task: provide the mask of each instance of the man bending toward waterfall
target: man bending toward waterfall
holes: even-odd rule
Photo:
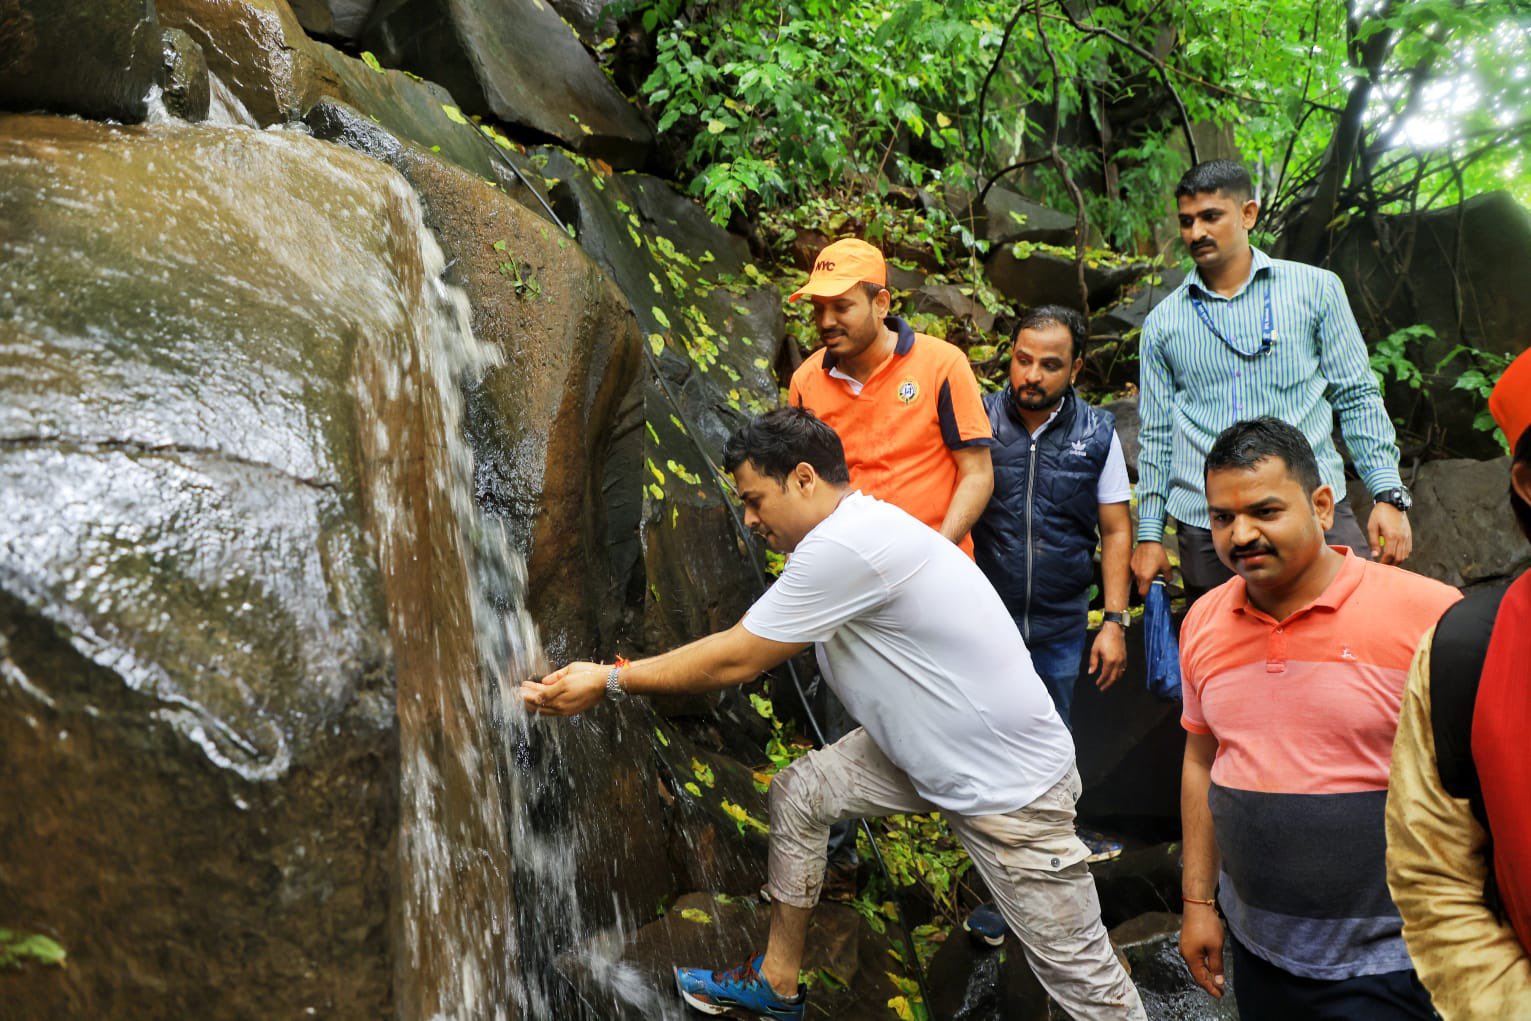
[[[900,509],[852,489],[840,438],[809,411],[789,407],[761,415],[731,437],[723,457],[744,505],[746,523],[766,544],[791,556],[781,576],[735,626],[667,653],[619,667],[578,661],[520,689],[528,711],[564,716],[586,711],[603,697],[696,692],[743,684],[814,644],[823,676],[862,726],[780,772],[771,785],[768,884],[774,910],[766,950],[728,971],[676,968],[676,982],[686,1002],[707,1013],[740,1012],[765,1019],[801,1019],[807,995],[798,975],[810,916],[822,888],[829,826],[840,819],[942,811],[972,859],[1045,989],[1076,1019],[1145,1019],[1139,996],[1110,945],[1086,859],[1090,853],[1074,832],[1075,802],[1082,790],[1071,741],[1002,602],[976,566],[957,546]]]

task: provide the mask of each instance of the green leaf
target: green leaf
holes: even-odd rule
[[[448,104],[442,104],[441,108],[448,118],[455,123],[465,125],[469,123],[458,107]]]
[[[385,73],[383,68],[378,59],[371,51],[363,51],[360,56],[363,63],[374,71],[380,73]]]

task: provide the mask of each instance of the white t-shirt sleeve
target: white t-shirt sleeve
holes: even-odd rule
[[[786,568],[767,592],[750,609],[743,619],[744,628],[758,637],[784,643],[810,643],[827,641],[842,625],[885,602],[889,594],[885,583],[863,556],[834,539],[809,537],[789,558]]]
[[[1119,437],[1113,429],[1110,449],[1097,484],[1097,504],[1127,503],[1131,498],[1131,486]]]

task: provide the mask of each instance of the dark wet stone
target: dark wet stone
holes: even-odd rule
[[[210,94],[207,64],[200,46],[183,31],[176,29],[168,29],[163,33],[164,75],[163,99],[168,111],[183,120],[200,121],[207,117],[210,104]]]
[[[406,68],[443,84],[469,111],[494,117],[556,140],[574,150],[623,167],[641,167],[653,143],[652,132],[638,112],[606,78],[567,23],[541,0],[380,0],[369,20],[361,41],[387,65]]]
[[[345,41],[353,41],[359,38],[367,19],[377,0],[291,0],[291,7],[299,22],[308,33],[314,36]]]
[[[1110,930],[1143,915],[1176,911],[1180,906],[1181,848],[1179,841],[1126,850],[1119,858],[1090,864],[1101,903],[1103,920]]]
[[[11,0],[0,9],[0,109],[24,111],[42,110],[124,122],[140,122],[147,116],[149,92],[161,78],[161,32],[153,0],[92,0],[88,17],[82,17],[81,5],[53,0]]]
[[[1509,503],[1510,457],[1491,460],[1451,459],[1422,463],[1414,475],[1411,488],[1415,501],[1409,515],[1414,537],[1414,550],[1404,567],[1462,589],[1512,577],[1531,565],[1531,547],[1526,543]],[[1363,485],[1353,482],[1349,485],[1351,503],[1364,529],[1373,504]]]
[[[1049,1017],[1049,999],[1034,975],[1019,944],[1011,936],[1003,947],[993,948],[976,943],[960,930],[955,930],[930,961],[927,978],[932,998],[932,1015],[935,1021],[1046,1021]]]
[[[1090,325],[1092,335],[1120,337],[1134,330],[1141,330],[1149,312],[1184,281],[1187,273],[1177,268],[1167,268],[1149,273],[1126,291],[1116,303],[1093,316]]]
[[[990,282],[1006,297],[1024,306],[1033,307],[1045,304],[1057,304],[1078,309],[1080,300],[1073,258],[1047,251],[1032,251],[1025,259],[1018,259],[1014,253],[1014,246],[1009,244],[993,248],[984,265]],[[1146,265],[1132,264],[1115,267],[1091,267],[1086,263],[1085,280],[1091,308],[1099,308],[1114,301],[1122,290],[1145,272]]]
[[[988,333],[994,329],[995,316],[970,295],[964,294],[959,286],[954,284],[927,284],[917,288],[902,305],[903,311],[910,314],[923,313],[950,319],[968,318],[979,332]]]
[[[237,96],[261,125],[295,121],[321,93],[316,45],[309,40],[285,0],[156,0],[160,21],[167,27],[183,30],[202,47],[208,67]]]
[[[1071,716],[1079,766],[1085,789],[1078,807],[1081,817],[1127,827],[1130,831],[1159,839],[1179,834],[1179,777],[1183,758],[1184,732],[1179,723],[1180,702],[1161,700],[1147,691],[1144,675],[1144,656],[1142,635],[1134,627],[1127,640],[1128,660],[1124,674],[1108,691],[1100,692],[1084,671],[1088,661],[1088,642],[1084,652],[1081,675],[1075,689]]]
[[[706,750],[671,726],[656,726],[655,754],[659,777],[672,819],[667,843],[673,868],[684,877],[687,889],[701,887],[730,894],[754,896],[765,882],[767,843],[765,828],[769,820],[766,794],[758,790],[753,772],[738,761]]]
[[[6,988],[6,1005],[29,1017],[377,1017],[394,1013],[393,900],[400,763],[395,683],[423,684],[431,651],[389,627],[408,569],[452,582],[453,546],[422,534],[417,566],[389,575],[378,568],[377,444],[413,420],[420,371],[405,369],[421,261],[407,187],[388,168],[308,137],[189,126],[117,129],[62,118],[0,118],[0,395],[0,665],[0,780],[26,824],[0,828],[0,903],[69,950],[70,966],[43,985]],[[433,643],[452,648],[454,631],[426,589],[410,603]],[[419,500],[434,499],[423,458],[396,467]],[[385,365],[400,373],[393,404],[368,389]]]
[[[745,242],[710,223],[701,209],[658,178],[611,172],[556,151],[543,151],[543,175],[552,180],[555,209],[575,229],[580,245],[607,270],[635,311],[648,351],[640,383],[623,408],[624,417],[611,451],[613,477],[642,477],[641,500],[626,508],[610,507],[615,560],[626,557],[647,596],[642,626],[643,646],[661,650],[734,624],[761,590],[760,581],[709,463],[718,465],[726,438],[751,414],[776,406],[779,391],[775,368],[784,328],[776,290],[747,275],[752,267]],[[642,544],[630,537],[641,528]]]
[[[1231,951],[1225,943],[1224,959],[1227,994],[1216,1000],[1195,984],[1178,950],[1180,915],[1167,912],[1156,912],[1139,916],[1111,930],[1112,939],[1127,960],[1148,1016],[1153,1021],[1236,1021],[1238,1013],[1232,994],[1234,980]]]

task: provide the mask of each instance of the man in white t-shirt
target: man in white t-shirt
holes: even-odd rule
[[[694,692],[745,683],[814,643],[825,679],[862,725],[832,745],[809,754],[775,777],[770,793],[769,891],[774,908],[766,951],[730,971],[677,968],[677,984],[685,1001],[711,1014],[733,1009],[772,1019],[800,1019],[806,995],[798,977],[809,918],[822,886],[829,826],[839,819],[942,810],[994,896],[1044,988],[1076,1018],[1145,1018],[1139,996],[1111,947],[1073,818],[1080,787],[1070,739],[1004,605],[972,561],[936,532],[899,509],[851,490],[842,448],[835,432],[804,409],[785,408],[762,415],[735,434],[724,452],[752,529],[774,549],[792,554],[780,578],[736,626],[661,655],[620,667],[576,662],[520,690],[529,711],[562,715],[581,713],[605,696]]]

